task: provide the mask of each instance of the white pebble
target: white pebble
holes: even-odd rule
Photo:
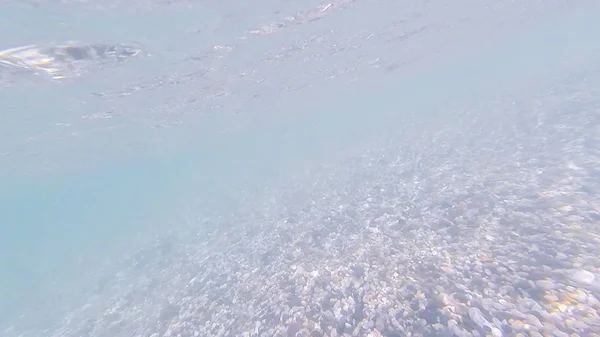
[[[592,283],[595,279],[595,275],[592,273],[588,271],[580,269],[576,271],[571,275],[571,279],[576,282],[584,284],[588,284]]]

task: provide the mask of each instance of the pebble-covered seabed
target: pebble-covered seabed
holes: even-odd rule
[[[439,120],[410,115],[410,123],[399,123],[382,131],[380,137],[318,165],[301,166],[279,185],[249,195],[247,209],[225,213],[199,207],[193,213],[203,215],[188,230],[157,240],[156,245],[123,260],[119,272],[106,270],[93,285],[95,292],[84,306],[70,313],[62,323],[40,335],[52,337],[181,336],[312,336],[599,336],[600,325],[600,73],[587,70],[584,75],[565,78],[528,96],[500,98],[456,111],[438,111]]]
[[[201,233],[177,233],[127,261],[128,267],[100,285],[95,301],[71,314],[62,326],[46,336],[397,336],[597,336],[600,331],[600,209],[599,188],[600,138],[598,133],[600,76],[573,77],[534,97],[489,103],[485,112],[481,106],[455,112],[454,122],[430,123],[416,121],[410,125],[403,125],[326,166],[306,168],[305,173],[296,172],[293,181],[276,190],[266,190],[254,199],[255,211],[226,216],[205,214],[200,220],[218,227]]]
[[[589,94],[589,84],[581,80],[560,97],[553,93],[533,102],[521,102],[519,111],[511,111],[515,119],[500,125],[487,124],[473,134],[457,133],[453,127],[431,132],[433,143],[421,127],[421,136],[404,129],[383,148],[373,147],[353,161],[312,173],[280,195],[266,197],[263,210],[222,220],[233,225],[198,235],[195,242],[161,243],[162,255],[148,257],[141,252],[130,268],[102,289],[102,295],[118,289],[115,296],[100,307],[92,305],[72,314],[67,323],[49,336],[488,336],[596,336],[600,329],[600,226],[599,174],[600,152],[598,91]],[[509,104],[495,107],[511,115]]]

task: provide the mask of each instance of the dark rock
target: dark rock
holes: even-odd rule
[[[300,298],[294,293],[291,293],[288,299],[288,304],[290,307],[301,306],[302,306],[302,302]]]
[[[336,327],[336,331],[337,329],[338,334],[341,334],[340,335],[344,333],[344,331],[346,323],[345,317],[341,317],[338,321]]]
[[[272,262],[273,262],[276,257],[276,255],[274,251],[270,250],[265,252],[260,256],[260,260],[263,265],[268,265]]]
[[[300,329],[302,325],[296,322],[292,322],[288,327],[286,335],[288,336],[286,337],[296,337],[296,335]]]
[[[365,268],[359,265],[356,265],[352,267],[352,275],[357,278],[361,278],[365,276]]]
[[[179,314],[180,308],[176,305],[170,303],[166,303],[161,310],[159,315],[159,319],[164,322],[171,320],[171,319]]]
[[[418,312],[417,316],[420,318],[427,320],[427,324],[434,324],[439,322],[440,313],[438,309],[436,308],[426,308],[426,309],[419,312]]]
[[[321,305],[323,310],[329,310],[333,308],[333,306],[331,302],[331,299],[334,298],[332,294],[331,293],[327,293],[324,297],[321,303]]]
[[[455,225],[451,227],[449,227],[446,231],[446,233],[454,238],[460,237],[462,233],[462,231],[459,226]]]
[[[439,230],[451,227],[452,225],[453,227],[453,223],[448,220],[444,219],[442,219],[432,224],[431,226],[433,230]]]
[[[320,332],[316,330],[315,330],[311,332],[310,337],[323,337],[323,334]]]
[[[365,316],[364,311],[364,303],[362,299],[357,296],[353,296],[356,304],[354,313],[353,317],[355,322],[359,322],[362,321]]]

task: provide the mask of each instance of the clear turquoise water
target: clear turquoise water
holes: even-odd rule
[[[0,153],[10,153],[0,157],[0,304],[0,316],[13,318],[36,307],[44,311],[53,297],[53,290],[78,279],[104,261],[126,249],[132,238],[178,228],[187,199],[219,200],[221,196],[267,184],[292,168],[358,145],[382,128],[389,128],[402,119],[398,111],[433,110],[462,101],[472,102],[503,92],[517,92],[568,74],[568,62],[574,58],[592,64],[593,58],[579,58],[580,54],[597,55],[598,47],[589,43],[591,31],[600,32],[600,25],[591,11],[582,11],[563,20],[558,15],[542,22],[529,24],[479,42],[477,50],[456,51],[427,70],[417,69],[405,73],[406,79],[371,77],[358,87],[343,86],[324,93],[315,89],[287,97],[288,102],[273,102],[267,109],[290,109],[295,118],[270,121],[262,126],[232,134],[196,133],[192,122],[163,134],[165,141],[156,147],[147,141],[154,135],[135,122],[147,102],[161,101],[161,97],[141,95],[122,104],[131,109],[140,109],[128,119],[77,124],[81,137],[69,137],[54,124],[61,121],[77,121],[82,109],[107,109],[111,103],[91,98],[89,93],[110,88],[118,81],[135,81],[141,74],[179,72],[176,54],[219,43],[218,35],[210,42],[192,34],[185,35],[187,40],[170,38],[197,27],[193,24],[206,17],[208,27],[218,10],[177,11],[177,19],[165,24],[161,11],[147,12],[132,21],[132,10],[97,12],[78,10],[66,13],[64,7],[48,5],[33,9],[25,4],[1,4],[0,30],[17,32],[2,36],[2,47],[42,41],[80,40],[137,41],[147,44],[157,55],[73,84],[57,85],[50,83],[4,89],[0,93],[0,108],[6,120]],[[231,37],[251,25],[239,21],[238,26],[221,33]],[[26,18],[37,23],[26,28],[17,23]],[[111,126],[120,126],[115,133],[98,131]],[[25,142],[29,136],[39,136],[40,140]],[[305,95],[311,95],[312,103],[305,103]],[[557,51],[555,43],[565,46]],[[491,69],[490,64],[503,65]]]

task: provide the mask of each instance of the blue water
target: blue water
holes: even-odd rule
[[[94,272],[94,268],[128,250],[133,239],[175,229],[183,222],[182,213],[190,199],[217,203],[224,196],[270,184],[300,166],[327,158],[360,145],[384,131],[389,133],[411,111],[434,111],[446,106],[459,107],[461,101],[473,103],[504,93],[521,93],[569,74],[569,60],[577,57],[579,64],[594,64],[599,47],[588,40],[600,32],[600,24],[594,11],[577,8],[567,14],[556,12],[537,22],[527,22],[482,36],[474,35],[465,40],[468,47],[448,50],[444,57],[387,75],[366,75],[360,83],[339,83],[335,86],[308,88],[262,105],[252,105],[240,119],[251,119],[263,110],[285,110],[286,114],[234,133],[224,133],[206,123],[224,124],[218,117],[190,117],[181,125],[165,131],[150,130],[143,122],[146,110],[155,105],[168,105],[168,91],[193,90],[193,85],[185,85],[159,92],[141,93],[115,103],[95,98],[89,93],[117,88],[121,84],[171,73],[184,73],[188,64],[179,62],[182,54],[190,54],[233,37],[259,20],[240,20],[212,34],[192,34],[199,26],[211,28],[226,21],[226,10],[218,6],[186,10],[176,7],[169,14],[177,16],[166,24],[162,11],[144,11],[141,17],[134,9],[90,11],[76,7],[71,11],[60,5],[31,6],[4,2],[0,7],[0,30],[17,32],[1,35],[2,48],[43,41],[83,40],[88,41],[136,41],[145,45],[154,55],[73,83],[61,84],[42,82],[32,85],[3,89],[0,93],[0,108],[6,121],[1,137],[0,159],[0,315],[8,322],[22,314],[43,316],[57,289]],[[111,109],[114,103],[131,114],[122,118],[90,123],[80,121],[81,111]],[[241,7],[236,11],[249,11],[247,18],[260,18],[261,7]],[[431,118],[440,124],[453,116],[432,114]],[[75,123],[76,130],[56,127],[57,122]],[[17,23],[25,19],[36,24],[25,27]],[[158,135],[161,142],[149,142]],[[40,140],[27,141],[32,135]],[[75,130],[79,135],[69,136]]]

